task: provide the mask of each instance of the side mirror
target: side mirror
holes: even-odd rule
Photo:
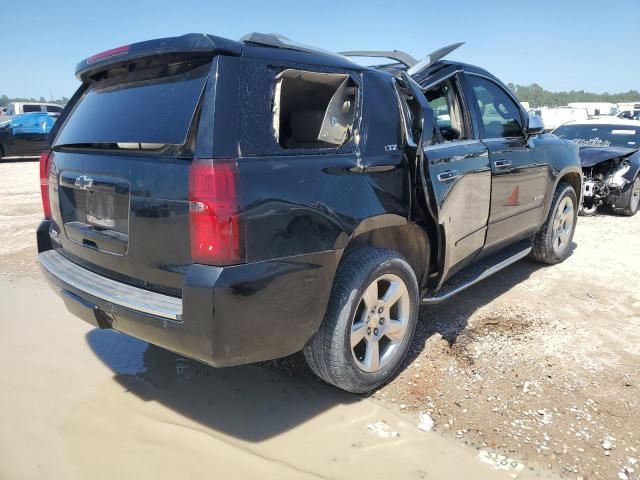
[[[527,136],[529,136],[544,133],[545,131],[545,126],[543,121],[541,117],[537,115],[533,114],[529,114],[528,125],[527,123],[526,132]]]

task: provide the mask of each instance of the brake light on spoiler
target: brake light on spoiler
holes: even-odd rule
[[[108,50],[91,56],[86,59],[86,63],[87,65],[99,60],[123,54],[128,53],[130,45],[126,45]]]
[[[81,61],[76,68],[76,77],[83,82],[87,81],[88,77],[108,67],[109,65],[125,61],[135,61],[141,58],[167,54],[219,54],[239,56],[242,52],[242,43],[220,37],[204,34],[187,34],[182,36],[154,39],[122,46],[99,53]]]

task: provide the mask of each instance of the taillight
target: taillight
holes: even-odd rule
[[[241,262],[241,242],[237,208],[236,187],[236,168],[235,163],[225,160],[195,159],[191,165],[189,175],[189,214],[191,241],[191,253],[193,262],[214,265],[227,265]]]
[[[86,59],[86,63],[89,64],[99,60],[126,53],[128,53],[130,45],[125,45],[120,47],[114,48],[91,56]]]
[[[39,166],[40,168],[40,185],[42,202],[45,220],[51,218],[51,208],[49,194],[49,178],[54,155],[54,153],[50,151],[43,151],[40,156]]]

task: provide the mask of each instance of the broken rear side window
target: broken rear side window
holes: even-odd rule
[[[276,76],[273,106],[273,133],[278,144],[284,149],[305,149],[336,148],[348,142],[352,136],[355,113],[357,87],[348,74],[322,73],[291,69],[286,69]]]

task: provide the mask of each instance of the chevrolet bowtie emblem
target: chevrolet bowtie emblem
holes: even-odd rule
[[[83,175],[78,177],[77,177],[75,181],[75,187],[85,190],[93,186],[93,184],[94,180],[90,177]]]

